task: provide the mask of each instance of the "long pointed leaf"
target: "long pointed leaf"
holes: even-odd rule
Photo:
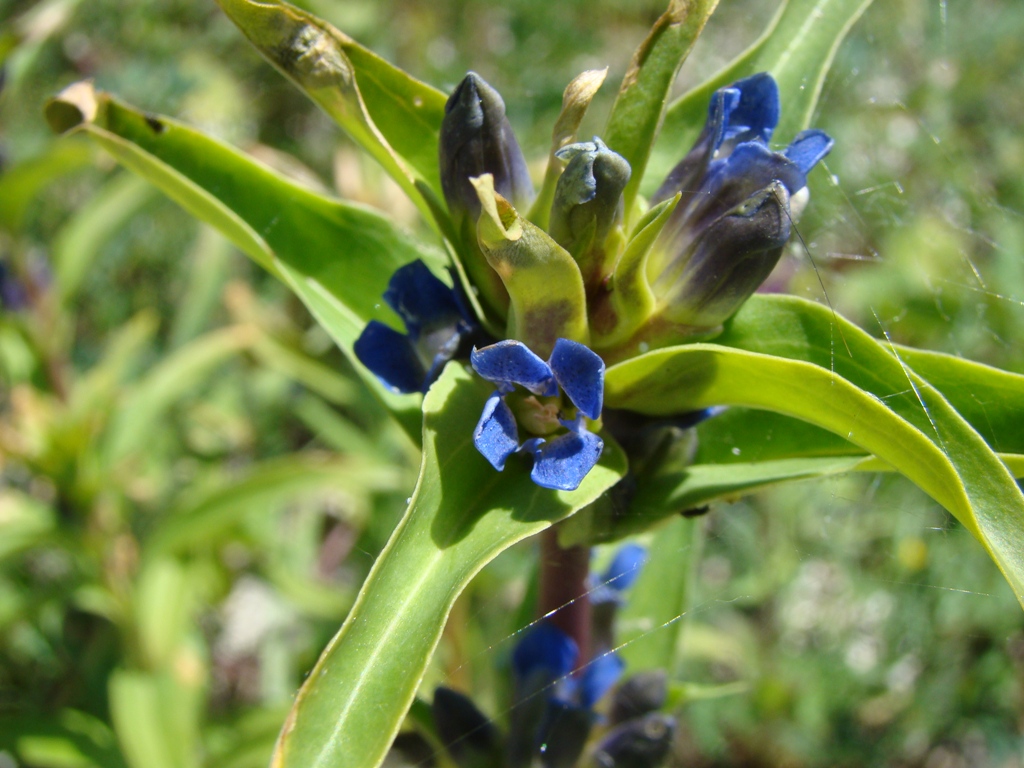
[[[621,155],[630,163],[632,174],[624,192],[625,210],[630,211],[646,167],[653,139],[657,132],[668,96],[679,70],[719,0],[671,0],[669,7],[659,19],[634,54],[615,101],[603,139],[609,147]]]
[[[473,448],[472,433],[488,392],[460,366],[451,364],[424,399],[424,451],[420,477],[406,514],[372,569],[345,624],[328,646],[301,690],[279,740],[273,763],[277,768],[371,768],[380,764],[413,699],[455,599],[473,576],[501,551],[589,504],[623,475],[626,460],[613,444],[607,444],[602,459],[577,491],[569,493],[540,489],[530,481],[526,464],[515,459],[499,474]]]
[[[157,186],[196,217],[214,226],[259,264],[289,284],[345,352],[351,356],[352,345],[370,317],[388,320],[380,300],[391,274],[399,266],[420,258],[437,264],[443,257],[440,252],[397,230],[389,220],[367,208],[320,196],[287,180],[238,151],[170,119],[147,115],[93,90],[86,82],[70,87],[47,106],[47,118],[55,131],[84,131],[125,166]],[[369,373],[364,377],[415,440],[419,437],[419,411],[415,398],[391,396]]]
[[[939,390],[957,410],[984,438],[995,451],[1024,454],[1024,376],[942,353],[897,346],[892,349],[907,365]]]
[[[438,165],[438,137],[446,98],[441,92],[413,78],[361,46],[325,21],[284,2],[244,0],[217,0],[223,10],[267,59],[318,104],[397,181],[420,207],[428,220],[433,220],[416,181],[424,182],[437,199],[442,199]]]
[[[786,297],[754,301],[737,316],[720,339],[724,344],[698,344],[660,350],[609,368],[605,403],[654,415],[672,414],[720,404],[766,409],[798,418],[839,434],[899,470],[950,511],[982,542],[1006,577],[1018,598],[1024,601],[1024,498],[1004,465],[969,424],[961,418],[940,393],[864,332],[814,303]]]

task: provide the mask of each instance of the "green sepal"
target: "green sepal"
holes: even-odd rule
[[[508,337],[522,341],[537,354],[546,358],[559,337],[587,344],[589,340],[586,297],[581,273],[572,256],[541,229],[520,215],[510,203],[494,191],[491,175],[486,174],[473,181],[483,207],[477,227],[479,245],[489,264],[501,278],[511,300],[507,329]]]
[[[674,197],[653,207],[638,221],[631,237],[617,263],[606,291],[597,296],[591,309],[591,328],[593,347],[598,350],[615,347],[628,341],[655,312],[657,301],[647,279],[647,261],[650,250],[682,196],[677,193]]]

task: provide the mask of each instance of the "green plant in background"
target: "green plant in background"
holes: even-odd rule
[[[690,282],[682,281],[690,305],[658,305],[658,274],[678,274],[704,257],[769,254],[769,270],[788,234],[792,197],[803,187],[776,170],[728,203],[739,224],[722,224],[724,237],[703,244],[680,199],[652,189],[698,136],[712,92],[765,70],[779,82],[783,109],[777,135],[788,141],[808,124],[836,45],[866,2],[785,2],[764,37],[724,72],[670,104],[670,84],[714,5],[673,3],[638,52],[598,140],[575,144],[578,125],[604,75],[587,72],[568,88],[537,202],[502,188],[501,163],[462,171],[478,180],[462,198],[446,187],[444,96],[401,72],[315,18],[286,6],[226,2],[221,5],[257,46],[347,130],[403,187],[438,235],[409,236],[375,212],[306,190],[172,120],[143,114],[83,85],[67,90],[47,108],[52,126],[84,131],[122,162],[214,226],[295,292],[345,352],[357,351],[368,330],[396,345],[400,336],[423,373],[440,375],[424,396],[398,395],[360,367],[364,380],[424,451],[419,481],[408,510],[364,585],[355,608],[300,692],[275,751],[277,764],[372,765],[382,760],[412,701],[457,595],[487,562],[516,541],[544,530],[545,565],[537,603],[542,612],[572,602],[555,616],[582,645],[587,643],[585,607],[587,545],[631,535],[705,502],[788,480],[851,472],[899,471],[914,481],[980,539],[1020,597],[1020,494],[1004,465],[1019,473],[1021,384],[1018,376],[957,359],[875,340],[828,308],[793,298],[758,295],[732,314],[758,281],[753,279],[706,322]],[[653,548],[643,579],[621,619],[628,669],[677,668],[679,617],[687,608],[687,566],[677,555],[691,546],[696,524],[676,520]],[[486,384],[457,360],[474,327],[495,339],[515,339],[534,351],[528,375],[519,363],[474,361]],[[128,669],[111,680],[111,706],[139,713],[163,698],[149,671]],[[162,736],[119,725],[121,745],[132,764],[151,764],[153,746],[175,734],[171,710],[148,718]],[[604,398],[585,395],[601,376],[571,377],[590,364],[578,355],[556,356],[563,338],[589,344],[603,356]],[[455,311],[411,311],[417,295],[452,290],[436,277],[452,267]],[[409,298],[388,280],[411,264],[428,265]],[[698,425],[695,455],[690,419],[672,424],[668,420],[726,405],[730,410]],[[822,148],[801,152],[799,142],[788,150],[803,174],[819,159]],[[359,354],[388,385],[393,356]],[[545,466],[545,446],[555,461],[555,482],[530,482],[529,473]],[[511,456],[522,444],[519,428],[549,441],[525,440],[537,461]],[[603,445],[565,482],[565,462],[594,450],[595,439]],[[659,631],[629,633],[631,611]],[[499,103],[471,79],[485,113]],[[517,383],[542,398],[566,395],[559,405],[525,396]],[[725,137],[704,137],[708,161]],[[430,737],[432,725],[413,708],[414,721]],[[195,755],[172,754],[167,764],[191,764]],[[681,249],[690,261],[662,270]],[[647,210],[641,190],[661,204]],[[521,347],[499,341],[501,354]]]

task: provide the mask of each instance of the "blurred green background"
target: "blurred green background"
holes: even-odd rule
[[[312,106],[253,51],[211,1],[50,0],[40,3],[0,0],[0,50],[6,75],[0,99],[0,672],[0,766],[264,766],[292,694],[347,610],[412,490],[418,457],[296,300],[222,240],[81,140],[53,138],[41,118],[44,99],[82,77],[146,110],[180,117],[308,183],[386,210],[416,228],[413,206]],[[696,573],[683,662],[672,676],[685,684],[675,764],[693,766],[1024,766],[1024,615],[984,552],[950,517],[910,485],[891,477],[842,477],[775,490],[713,509],[699,519],[701,547],[680,553],[680,578]],[[836,149],[812,179],[812,202],[770,287],[827,301],[873,334],[1024,371],[1024,127],[1024,6],[1017,0],[892,0],[873,4],[839,51],[814,124],[836,137]],[[583,134],[598,131],[630,54],[664,6],[652,0],[314,1],[300,3],[395,63],[447,91],[471,67],[500,89],[527,155],[542,163],[565,83],[584,68],[611,67]],[[485,570],[458,604],[428,681],[468,689],[496,717],[512,636],[527,620],[532,547],[513,548]],[[757,0],[724,0],[679,78],[680,92],[711,74],[754,39],[775,8]]]

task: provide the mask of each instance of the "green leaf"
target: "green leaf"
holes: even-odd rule
[[[965,419],[976,429],[995,451],[1024,455],[1024,376],[946,354],[894,345],[893,353],[918,374],[939,390]]]
[[[148,669],[169,667],[191,628],[198,601],[196,580],[185,563],[169,557],[150,558],[139,571],[135,585],[133,604],[133,623],[142,664]]]
[[[945,354],[897,346],[892,347],[905,364],[936,387],[994,450],[1002,454],[1024,454],[1024,376]],[[850,455],[859,454],[859,450],[843,438],[803,422],[775,413],[742,409],[731,409],[725,413],[699,425],[700,443],[696,463],[748,463],[795,457]],[[755,296],[752,304],[732,321],[746,323],[752,334],[759,321],[757,315],[745,320],[763,298]]]
[[[652,415],[681,413],[715,405],[733,405],[770,410],[807,421],[840,435],[903,473],[954,515],[983,543],[1020,600],[1024,601],[1024,498],[1006,468],[981,438],[931,385],[919,377],[890,351],[861,330],[817,304],[789,297],[754,297],[728,324],[718,344],[698,344],[655,351],[609,368],[606,379],[606,404]]]
[[[185,286],[180,293],[169,336],[170,347],[178,347],[197,336],[210,325],[211,318],[222,305],[222,297],[225,285],[230,277],[232,264],[235,257],[233,245],[215,229],[205,224],[199,230],[188,255],[180,267],[181,279]]]
[[[455,599],[478,571],[504,549],[566,517],[595,499],[623,475],[626,459],[609,439],[601,460],[576,492],[557,492],[539,488],[529,480],[527,463],[513,458],[502,474],[495,471],[472,446],[472,432],[489,390],[459,366],[451,363],[424,399],[424,451],[419,480],[408,509],[373,568],[347,621],[329,644],[301,690],[280,737],[273,763],[277,768],[371,768],[380,764],[415,694]]]
[[[928,434],[931,425],[910,382],[907,369],[928,380],[995,450],[1007,453],[1024,453],[1024,420],[1024,376],[948,355],[896,346],[876,341],[864,331],[822,305],[788,296],[755,294],[727,324],[715,343],[761,353],[808,361],[834,371],[858,386],[876,395]],[[889,354],[889,359],[874,361],[879,348]]]
[[[843,437],[808,423],[778,413],[740,408],[732,408],[698,426],[699,444],[695,462],[705,464],[755,463],[793,458],[808,458],[864,455],[863,451]]]
[[[102,356],[77,382],[70,395],[68,406],[69,418],[65,421],[93,424],[98,414],[108,414],[124,385],[143,363],[144,356],[151,351],[153,339],[159,327],[159,319],[154,311],[146,309],[138,313],[113,331],[105,346]]]
[[[13,488],[9,487],[0,490],[0,562],[4,561],[12,555],[38,546],[54,533],[58,527],[56,511],[35,497]]]
[[[693,509],[716,499],[734,497],[782,482],[810,479],[857,470],[863,464],[874,465],[877,472],[877,462],[866,456],[799,458],[733,464],[697,464],[682,468],[667,468],[644,479],[631,503],[629,520],[614,529],[615,536],[625,536],[635,531],[644,530],[665,517],[683,510]]]
[[[645,39],[635,52],[621,84],[603,138],[606,144],[630,163],[632,174],[623,194],[626,212],[630,211],[640,185],[654,138],[657,133],[667,99],[679,69],[718,3],[718,0],[671,0],[669,7],[657,21]]]
[[[843,456],[836,457],[798,458],[727,464],[694,464],[684,468],[668,468],[652,475],[645,475],[630,503],[628,517],[606,525],[604,540],[613,540],[645,530],[661,520],[682,511],[696,509],[713,500],[735,498],[779,483],[813,479],[850,472],[893,472],[893,467],[871,456]],[[1017,454],[999,454],[1000,459],[1015,478],[1024,477],[1024,456]]]
[[[438,163],[438,137],[446,100],[445,95],[386,62],[323,20],[284,2],[245,0],[217,0],[222,9],[266,58],[319,105],[397,181],[420,207],[427,219],[431,220],[430,210],[416,182],[421,180],[438,199],[442,199]]]
[[[252,329],[245,326],[232,326],[208,334],[180,348],[165,358],[134,386],[113,414],[102,451],[103,458],[110,465],[139,454],[155,429],[159,427],[160,421],[176,403],[210,377],[218,367],[252,343],[253,337]]]
[[[672,677],[677,664],[685,617],[689,608],[703,536],[700,521],[678,518],[660,530],[648,547],[648,558],[617,623],[617,640],[621,645],[620,652],[631,674],[643,670],[663,669]]]
[[[779,84],[782,108],[780,122],[774,134],[778,141],[789,142],[797,133],[810,125],[825,78],[840,44],[854,23],[870,5],[871,0],[784,0],[765,33],[748,49],[708,80],[673,102],[666,111],[663,125],[652,152],[652,172],[645,181],[645,190],[654,191],[668,172],[693,144],[704,124],[711,95],[717,89],[755,73],[769,71]]]
[[[47,105],[47,119],[55,130],[85,132],[125,166],[157,186],[197,218],[214,226],[257,262],[290,286],[344,351],[351,356],[352,345],[371,316],[386,321],[393,317],[379,306],[389,278],[396,268],[419,258],[437,265],[444,255],[396,229],[388,219],[366,208],[318,195],[287,180],[235,150],[170,119],[146,115],[93,90],[88,83],[79,83],[65,90]],[[363,378],[416,440],[420,436],[417,398],[394,396],[357,363]]]
[[[339,373],[331,367],[267,334],[259,334],[253,347],[253,352],[260,361],[269,368],[277,371],[335,404],[352,405],[358,396],[358,385],[351,379]]]

